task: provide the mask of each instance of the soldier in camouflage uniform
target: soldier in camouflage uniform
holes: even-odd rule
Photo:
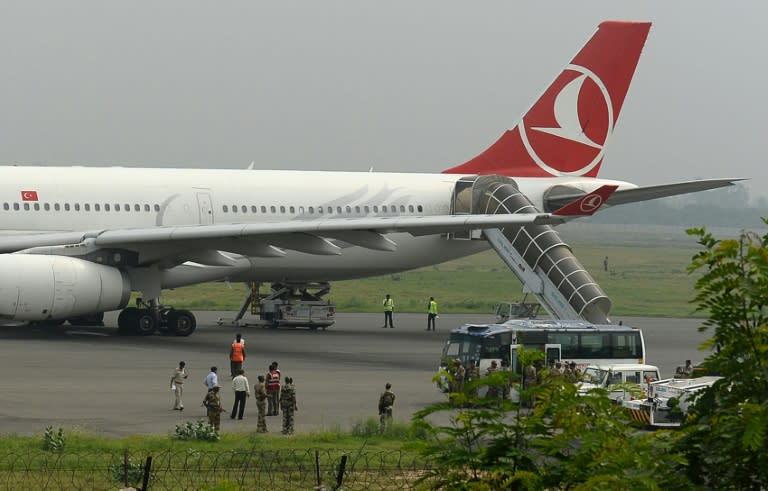
[[[219,393],[220,387],[216,385],[208,392],[202,404],[207,408],[208,423],[214,427],[216,431],[220,431],[220,417],[223,410]]]
[[[260,375],[258,378],[258,382],[255,388],[255,392],[257,408],[257,433],[267,433],[266,419],[265,417],[266,409],[266,401],[268,397],[265,386],[265,377]]]
[[[282,410],[283,421],[282,434],[294,434],[294,412],[298,410],[296,398],[296,390],[293,384],[293,378],[287,377],[280,393],[280,406]]]
[[[386,391],[381,394],[378,405],[380,420],[380,432],[384,433],[391,425],[393,417],[393,407],[395,400],[395,395],[391,389],[391,383],[386,383],[385,387]]]

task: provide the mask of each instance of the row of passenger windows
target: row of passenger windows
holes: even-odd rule
[[[325,207],[321,206],[316,207],[310,206],[306,207],[302,206],[267,206],[263,205],[259,206],[253,205],[249,206],[245,205],[223,205],[221,210],[225,213],[247,213],[249,212],[255,214],[259,212],[263,214],[270,213],[288,213],[293,214],[297,213],[302,214],[307,213],[311,215],[316,214],[334,214],[356,214],[380,213],[398,213],[398,208],[400,213],[412,213],[416,211],[420,213],[424,210],[422,205],[399,205],[399,209],[397,205],[367,206],[329,206]]]
[[[57,211],[82,211],[109,211],[120,211],[131,212],[129,211],[141,212],[160,211],[160,204],[151,205],[146,203],[142,205],[134,203],[133,207],[129,204],[111,204],[107,203],[103,204],[97,203],[92,204],[88,203],[76,203],[72,204],[68,203],[61,204],[57,203],[33,203],[25,202],[21,204],[17,202],[11,204],[5,201],[2,208],[6,211],[13,210],[18,211],[22,209],[28,211],[32,210],[39,211],[41,210],[48,211],[52,210]]]

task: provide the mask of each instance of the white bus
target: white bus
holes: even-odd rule
[[[453,330],[442,354],[441,366],[446,367],[449,360],[460,360],[465,367],[472,363],[479,367],[481,375],[485,373],[494,360],[500,366],[508,365],[511,371],[519,373],[523,370],[518,361],[517,350],[521,348],[528,350],[536,349],[544,353],[546,366],[550,366],[557,361],[574,362],[582,369],[588,365],[645,364],[645,346],[641,329],[620,325],[593,324],[585,321],[564,321],[529,319],[514,319],[501,324],[468,324]]]

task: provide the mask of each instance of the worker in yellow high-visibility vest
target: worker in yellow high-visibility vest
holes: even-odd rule
[[[435,329],[436,320],[438,312],[438,308],[437,303],[434,298],[435,297],[430,297],[428,304],[428,316],[427,331],[431,330],[434,331]]]
[[[387,294],[383,302],[384,311],[385,319],[384,324],[381,328],[386,328],[388,324],[390,328],[394,328],[393,322],[393,318],[394,302],[390,295],[391,294]]]

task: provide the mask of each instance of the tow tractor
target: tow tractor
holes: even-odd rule
[[[259,283],[247,282],[249,292],[235,319],[218,318],[217,325],[230,324],[240,326],[257,326],[274,328],[281,327],[308,327],[313,330],[320,328],[324,330],[335,323],[335,305],[321,298],[330,291],[330,285],[324,282],[295,284],[287,283],[274,283],[270,285],[271,293],[261,293]],[[249,309],[251,314],[257,318],[245,321],[244,318]]]
[[[689,407],[695,400],[696,394],[710,387],[723,377],[717,376],[702,376],[702,377],[682,379],[678,378],[665,379],[650,383],[649,395],[647,399],[622,401],[622,405],[629,410],[632,418],[640,423],[656,428],[673,428],[681,426]]]

